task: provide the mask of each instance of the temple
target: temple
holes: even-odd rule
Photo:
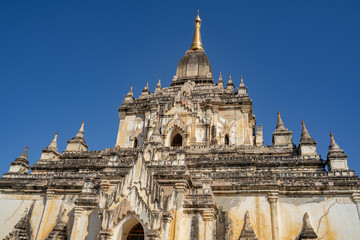
[[[12,239],[129,240],[139,239],[158,240],[263,240],[360,239],[360,182],[355,172],[348,167],[347,156],[335,141],[332,133],[327,159],[323,159],[317,152],[316,141],[312,138],[304,122],[298,126],[302,131],[300,141],[295,144],[290,130],[286,128],[279,111],[271,145],[264,145],[262,125],[257,124],[248,90],[242,77],[239,86],[235,87],[230,74],[225,84],[221,72],[215,84],[212,69],[201,39],[201,19],[197,14],[193,42],[179,62],[170,86],[162,87],[160,79],[152,93],[147,83],[140,96],[135,99],[132,86],[118,109],[120,121],[115,146],[98,151],[89,151],[85,138],[85,126],[84,121],[77,134],[69,141],[65,150],[60,153],[57,147],[57,133],[34,166],[29,165],[27,149],[11,163],[10,170],[0,178],[0,239]]]

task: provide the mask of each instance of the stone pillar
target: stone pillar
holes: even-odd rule
[[[171,223],[173,219],[174,218],[172,213],[168,211],[167,211],[163,213],[162,224],[162,235],[161,240],[170,240],[170,231]]]
[[[190,141],[190,145],[195,145],[196,143],[196,117],[197,113],[193,113],[192,116],[191,132]]]
[[[87,235],[88,226],[89,222],[88,216],[96,207],[98,203],[98,199],[95,197],[97,196],[90,193],[84,193],[79,196],[75,203],[76,204],[75,209],[74,224],[72,229],[71,236],[70,240],[84,240]],[[103,239],[109,239],[107,238],[100,238]]]
[[[180,240],[181,238],[180,239],[181,233],[180,235],[183,210],[182,205],[186,184],[185,182],[180,182],[182,183],[176,183],[175,185],[176,197],[176,201],[175,224],[175,228],[173,240]]]
[[[360,193],[353,193],[352,196],[353,200],[355,203],[357,207],[358,215],[360,221]]]
[[[214,234],[214,218],[215,220],[214,211],[213,209],[207,209],[203,211],[204,229],[204,240],[213,240]]]
[[[278,203],[277,205],[278,199],[278,193],[269,193],[268,196],[268,200],[270,204],[271,219],[272,231],[272,239],[275,240],[280,240],[279,233],[278,213]]]
[[[45,231],[48,220],[50,214],[54,196],[54,190],[52,189],[47,189],[46,194],[46,201],[41,218],[40,226],[36,235],[36,240],[39,239],[43,239],[47,236],[43,236],[45,233]]]
[[[205,133],[204,140],[204,144],[207,145],[209,144],[209,133],[208,135],[209,129],[209,124],[205,124],[204,127]]]

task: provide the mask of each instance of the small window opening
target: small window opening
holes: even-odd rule
[[[144,240],[144,230],[140,223],[139,223],[133,227],[129,233],[126,239],[127,240]]]
[[[138,145],[138,141],[136,137],[134,140],[133,146],[134,146],[135,149]]]
[[[176,134],[173,138],[171,142],[171,146],[174,147],[178,146],[182,146],[183,139],[181,135],[180,134]]]
[[[225,145],[229,145],[229,137],[226,133],[225,137],[224,142],[225,140]]]

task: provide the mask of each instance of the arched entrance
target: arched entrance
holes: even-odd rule
[[[144,230],[141,224],[139,223],[132,228],[127,236],[126,240],[144,240]]]
[[[173,147],[182,146],[183,144],[183,140],[182,136],[178,133],[171,139],[171,146]]]
[[[226,134],[224,140],[225,145],[229,145],[229,138],[228,134]]]
[[[119,223],[114,229],[114,234],[111,240],[145,240],[148,229],[147,229],[146,225],[143,225],[139,218],[135,215],[131,214],[126,217],[122,219]]]

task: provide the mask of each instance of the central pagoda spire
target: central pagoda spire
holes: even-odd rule
[[[199,9],[198,12],[197,16],[195,20],[195,30],[192,44],[190,49],[193,50],[203,49],[203,46],[201,40],[200,28],[201,26],[201,20],[199,16]]]

